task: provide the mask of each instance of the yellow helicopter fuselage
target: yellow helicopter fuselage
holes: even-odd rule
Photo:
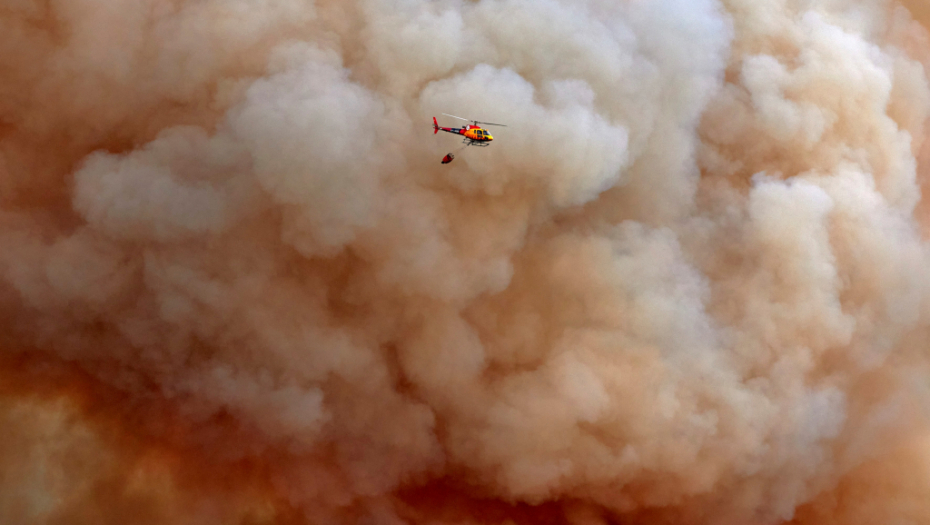
[[[467,138],[477,141],[482,142],[489,142],[493,140],[493,136],[486,130],[482,128],[474,128],[472,129],[468,129],[462,134]]]

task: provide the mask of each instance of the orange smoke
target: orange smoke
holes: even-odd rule
[[[917,3],[814,1],[801,6],[781,0],[668,0],[613,3],[596,0],[350,1],[109,0],[102,2],[17,0],[0,13],[0,522],[32,524],[132,523],[157,524],[513,523],[844,524],[927,521],[928,301],[925,185],[930,53],[926,16]],[[458,144],[451,136],[433,136],[431,118],[444,112],[503,123],[490,148],[468,148],[446,167],[436,161]]]

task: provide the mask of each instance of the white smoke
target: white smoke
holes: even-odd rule
[[[226,1],[108,0],[103,3],[17,1],[0,10],[0,441],[0,521],[12,523],[531,523],[925,523],[930,471],[926,469],[929,284],[924,136],[930,103],[930,42],[921,5],[891,1],[665,0],[649,2],[486,0]],[[489,148],[464,148],[454,136],[432,133],[431,117],[456,127],[442,112],[503,124]],[[438,162],[456,149],[452,165]]]

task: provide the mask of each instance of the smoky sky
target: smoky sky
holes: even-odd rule
[[[930,107],[930,11],[918,0],[7,0],[0,8],[0,521],[13,524],[628,525],[930,524],[930,209],[921,197],[930,177],[930,154],[923,147]],[[458,137],[432,131],[432,116],[448,127],[463,124],[442,113],[506,124],[487,148],[464,148]]]

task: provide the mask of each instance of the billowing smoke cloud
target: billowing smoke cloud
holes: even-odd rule
[[[921,198],[930,168],[923,142],[930,109],[928,12],[920,1],[663,0],[645,1],[565,0],[197,0],[13,0],[0,7],[0,522],[30,524],[402,524],[813,524],[930,523],[930,351],[929,210]],[[445,113],[503,123],[491,148],[464,148],[452,135],[432,135],[431,118]],[[452,165],[438,162],[448,151],[458,151]]]

